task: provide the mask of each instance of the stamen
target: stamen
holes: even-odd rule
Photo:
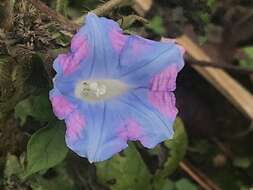
[[[115,96],[117,96],[121,94],[127,90],[128,89],[127,85],[119,81],[111,79],[107,80],[88,80],[79,82],[76,87],[75,93],[78,98],[88,101],[93,102],[109,99]]]

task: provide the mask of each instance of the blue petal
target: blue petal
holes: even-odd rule
[[[137,36],[130,36],[124,48],[120,57],[120,80],[125,81],[126,83],[134,85],[140,87],[147,87],[149,84],[153,76],[159,73],[167,67],[173,64],[177,65],[178,72],[182,68],[184,63],[183,61],[183,57],[182,53],[178,47],[175,43],[166,43],[153,41]]]
[[[118,72],[119,57],[124,46],[128,36],[122,34],[122,31],[118,24],[112,20],[101,17],[97,17],[94,13],[89,13],[86,18],[86,23],[72,39],[71,48],[69,53],[60,55],[57,58],[54,62],[53,66],[57,73],[55,77],[54,84],[57,89],[64,95],[68,97],[73,99],[75,98],[74,91],[75,85],[81,80],[86,80],[95,79],[97,80],[101,78],[105,79],[106,78],[112,79],[119,75]],[[88,51],[86,57],[80,60],[80,64],[74,72],[69,74],[64,74],[63,67],[63,62],[67,62],[64,70],[72,69],[74,65],[70,63],[77,55],[80,56],[80,51]],[[87,43],[87,49],[82,47],[82,41],[84,38]]]
[[[78,133],[76,138],[71,137],[67,132],[66,136],[66,140],[68,147],[81,156],[86,157],[92,162],[102,161],[109,158],[127,147],[127,140],[140,140],[145,147],[152,148],[159,143],[167,139],[172,138],[173,134],[172,125],[174,121],[174,118],[169,118],[160,113],[160,112],[149,103],[148,98],[148,90],[144,89],[135,89],[137,90],[130,91],[126,94],[113,100],[105,102],[101,102],[96,104],[83,104],[79,111],[85,120],[85,126]]]
[[[142,135],[137,138],[145,147],[149,148],[153,148],[159,143],[167,139],[171,139],[174,133],[172,126],[175,119],[175,114],[172,118],[162,113],[156,108],[152,104],[149,99],[149,93],[153,93],[150,90],[139,88],[128,92],[127,96],[123,96],[119,99],[119,103],[124,107],[125,112],[129,113],[130,117],[134,119],[138,123],[141,130]],[[171,108],[174,109],[176,105],[172,105]],[[166,99],[163,104],[168,104]],[[165,93],[163,92],[157,92],[160,93]]]
[[[94,13],[89,13],[86,17],[86,21],[84,26],[80,28],[79,32],[73,37],[71,45],[71,49],[68,56],[72,57],[77,56],[75,57],[82,56],[82,51],[87,51],[87,55],[85,55],[85,58],[81,59],[79,68],[75,72],[71,73],[71,76],[79,75],[83,78],[106,78],[109,76],[111,77],[115,75],[117,71],[119,59],[119,55],[126,41],[128,36],[123,35],[121,29],[117,23],[112,20],[101,17],[97,17]],[[69,76],[62,75],[59,62],[63,60],[59,58],[55,60],[54,65],[55,70],[59,73],[61,77],[65,77],[68,78]],[[87,49],[85,48],[79,50],[79,46],[86,42]],[[82,43],[82,39],[84,42]]]
[[[115,107],[108,103],[100,103],[96,104],[88,105],[83,105],[79,112],[84,116],[85,120],[85,125],[82,130],[80,130],[78,135],[74,139],[67,131],[66,136],[66,142],[69,148],[71,149],[79,155],[83,157],[87,157],[90,162],[94,162],[106,160],[116,153],[127,147],[127,144],[125,140],[120,138],[117,133],[117,129],[122,122],[122,120],[118,111]],[[70,128],[73,126],[68,126],[66,127]]]

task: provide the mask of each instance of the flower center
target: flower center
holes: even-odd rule
[[[106,100],[120,95],[125,92],[128,88],[127,85],[117,80],[112,79],[106,80],[88,80],[80,81],[76,86],[75,90],[75,94],[78,98],[91,102],[95,102],[103,100]]]

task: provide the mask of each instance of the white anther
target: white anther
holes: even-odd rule
[[[109,99],[115,96],[117,96],[121,94],[127,90],[128,88],[129,87],[119,81],[115,80],[109,80],[91,80],[79,81],[81,82],[77,84],[75,91],[75,93],[77,97],[90,102],[95,102],[97,101]]]
[[[97,91],[98,89],[98,83],[97,82],[93,82],[89,84],[89,88],[92,90]]]
[[[100,95],[104,95],[106,92],[106,86],[105,85],[101,85],[101,87],[99,89],[99,93]]]

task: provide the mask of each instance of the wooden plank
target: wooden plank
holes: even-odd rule
[[[253,119],[253,98],[252,94],[248,91],[229,75],[224,71],[220,69],[216,68],[208,67],[201,67],[193,64],[193,68],[198,72],[212,84],[235,106],[247,116],[251,119]],[[200,61],[214,62],[211,57],[210,57],[195,43],[188,37],[188,36],[184,35],[177,39],[177,42],[182,45],[191,56],[197,60]]]

